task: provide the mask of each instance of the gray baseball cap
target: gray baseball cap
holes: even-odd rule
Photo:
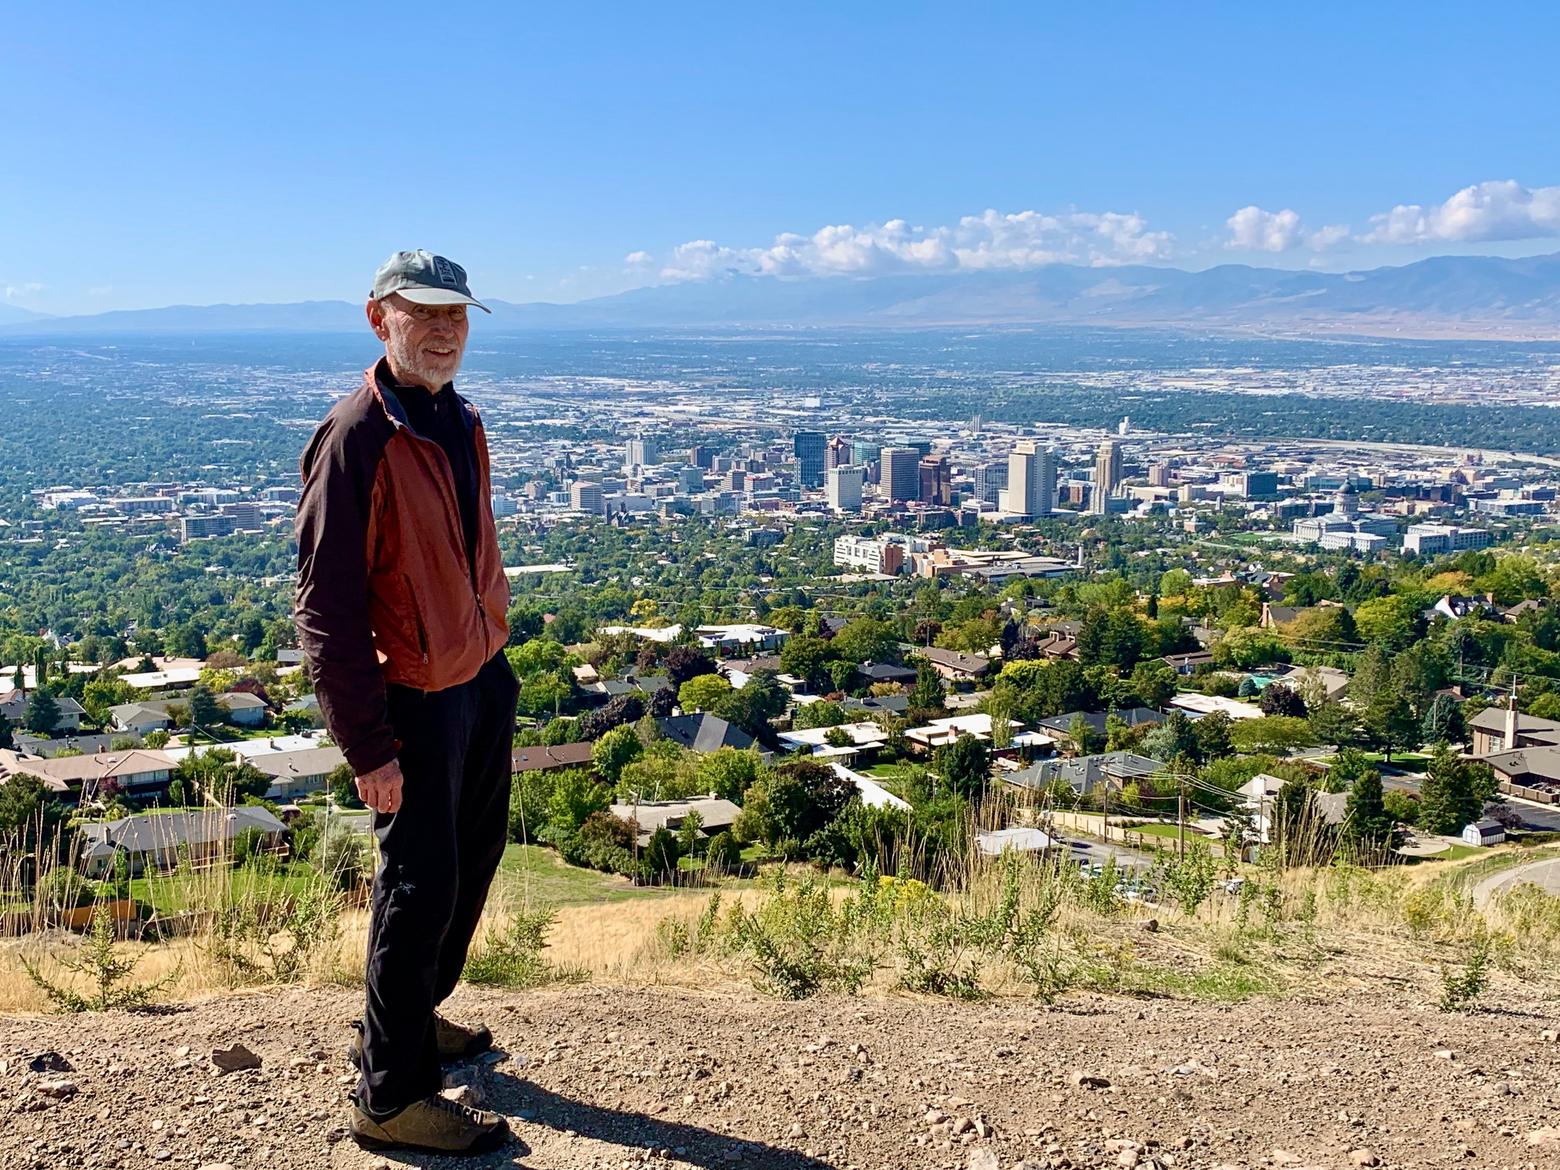
[[[471,296],[465,269],[444,257],[422,250],[395,252],[376,272],[371,295],[375,301],[397,293],[412,303],[431,305],[468,304],[490,313],[488,308]]]

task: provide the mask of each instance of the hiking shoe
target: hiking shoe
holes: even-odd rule
[[[434,1018],[438,1056],[441,1064],[452,1064],[468,1060],[490,1049],[493,1043],[489,1028],[480,1024],[470,1027],[451,1022],[436,1012]],[[363,1023],[360,1019],[352,1023],[354,1034],[349,1046],[348,1059],[353,1066],[361,1068]]]
[[[376,1150],[398,1148],[459,1155],[489,1152],[502,1146],[511,1137],[507,1120],[492,1112],[471,1108],[436,1094],[419,1101],[386,1118],[376,1118],[354,1102],[350,1123],[350,1134],[361,1148]]]

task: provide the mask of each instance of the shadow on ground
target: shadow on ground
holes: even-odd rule
[[[523,1139],[528,1130],[536,1141],[535,1127],[618,1146],[626,1159],[647,1149],[667,1151],[679,1163],[715,1170],[831,1170],[831,1164],[803,1154],[685,1124],[589,1104],[541,1088],[516,1076],[494,1069],[482,1079],[484,1106],[514,1119],[521,1135],[504,1148],[484,1157],[460,1159],[390,1152],[384,1155],[392,1164],[434,1170],[457,1166],[480,1170],[532,1165],[541,1170],[541,1163],[527,1163],[531,1145]],[[547,1166],[565,1167],[551,1150]],[[592,1162],[605,1152],[590,1150]]]

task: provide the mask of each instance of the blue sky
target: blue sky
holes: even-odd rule
[[[467,265],[477,293],[515,300],[565,300],[726,271],[849,274],[1075,261],[1363,267],[1455,251],[1520,255],[1560,249],[1560,87],[1553,78],[1560,10],[1549,4],[803,4],[405,4],[131,5],[61,2],[11,7],[0,42],[0,68],[9,96],[0,180],[0,294],[8,304],[59,313],[183,303],[361,297],[378,262],[395,247],[430,246]]]

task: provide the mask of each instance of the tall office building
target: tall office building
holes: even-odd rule
[[[697,445],[689,449],[688,462],[692,466],[706,470],[712,469],[715,452],[714,448],[704,445]]]
[[[625,469],[631,469],[635,467],[648,467],[658,462],[658,451],[655,439],[636,438],[628,441],[626,448],[625,461]]]
[[[826,500],[830,508],[843,512],[859,512],[862,506],[863,486],[865,479],[865,467],[848,464],[831,468],[826,473]]]
[[[1009,486],[1009,465],[1004,461],[991,461],[976,465],[972,472],[974,492],[977,499],[994,507],[998,505],[998,493]]]
[[[804,488],[816,488],[822,486],[825,467],[826,437],[823,433],[814,431],[796,431],[793,438],[793,452],[798,468],[799,485]]]
[[[1096,454],[1094,477],[1094,487],[1090,500],[1090,513],[1104,515],[1108,510],[1108,500],[1122,481],[1122,458],[1120,445],[1116,440],[1108,439],[1101,442]]]
[[[1148,473],[1148,481],[1150,487],[1168,487],[1170,482],[1170,469],[1168,463],[1157,462],[1149,466]]]
[[[604,497],[601,484],[589,481],[577,481],[570,486],[570,505],[576,511],[597,515],[603,514],[604,509]]]
[[[1054,452],[1040,443],[1032,440],[1020,440],[1009,457],[1007,468],[1007,489],[1008,509],[1011,514],[1033,517],[1050,515],[1055,509],[1056,489],[1056,468]]]
[[[851,442],[839,435],[829,440],[825,450],[825,470],[837,467],[847,466],[853,463]]]
[[[951,506],[952,501],[951,478],[951,467],[948,457],[942,453],[923,456],[918,463],[918,499],[924,503],[943,506]]]
[[[868,440],[856,439],[851,441],[851,463],[864,465],[878,461],[881,453],[881,444]]]
[[[919,462],[922,454],[913,447],[883,447],[881,451],[881,464],[880,483],[883,489],[882,494],[891,501],[911,501],[919,498]]]

